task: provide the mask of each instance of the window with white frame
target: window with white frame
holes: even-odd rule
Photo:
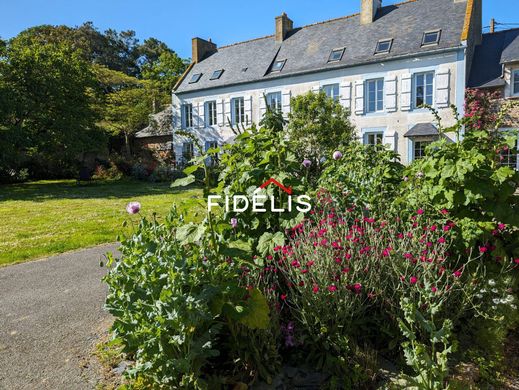
[[[184,142],[182,145],[182,157],[184,161],[184,163],[188,163],[194,156],[194,146],[192,142]]]
[[[513,71],[513,78],[512,91],[513,95],[519,95],[519,69]]]
[[[500,152],[500,165],[502,166],[506,166],[516,170],[519,170],[519,165],[518,153],[519,155],[518,146],[518,141],[516,141],[514,147],[512,148],[508,147],[504,147]]]
[[[215,126],[217,123],[217,110],[216,101],[210,101],[205,103],[205,111],[204,109],[205,117],[205,122],[207,126]]]
[[[416,139],[414,140],[413,141],[413,154],[412,156],[413,160],[417,160],[423,158],[425,155],[425,149],[434,141],[431,139]]]
[[[193,127],[193,111],[192,104],[183,104],[182,107],[182,122],[183,128],[188,128]]]
[[[273,93],[268,93],[266,97],[267,99],[267,104],[272,111],[276,111],[281,112],[282,110],[282,97],[281,92],[271,92]]]
[[[371,146],[383,144],[383,131],[370,131],[364,133],[363,140],[364,145],[373,145]]]
[[[383,111],[384,107],[383,103],[384,101],[384,79],[374,79],[366,81],[366,108],[368,113],[377,112]]]
[[[245,123],[245,109],[244,98],[242,97],[236,97],[238,98],[233,98],[231,101],[232,118],[232,123],[233,125]]]
[[[433,105],[433,94],[434,76],[434,72],[426,72],[422,73],[418,73],[414,75],[414,108],[419,108],[424,105]]]
[[[328,84],[330,85],[326,85],[322,86],[322,89],[326,95],[327,96],[337,101],[338,99],[339,101],[339,84]]]

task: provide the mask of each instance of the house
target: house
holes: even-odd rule
[[[495,92],[501,97],[494,102],[497,109],[510,100],[517,100],[519,104],[519,29],[508,30],[488,33],[483,35],[482,43],[475,48],[475,56],[469,80],[468,87]],[[519,129],[519,105],[512,107],[511,108],[502,125],[502,131]],[[519,163],[517,147],[502,152],[502,163],[511,167],[519,170]]]
[[[138,152],[142,157],[147,158],[160,163],[168,163],[175,160],[173,153],[172,140],[173,129],[172,128],[172,121],[171,106],[165,110],[156,114],[151,115],[149,125],[139,132],[135,133],[134,140],[134,145],[137,146]]]
[[[433,117],[429,110],[420,107],[423,103],[435,106],[447,126],[455,120],[449,105],[454,104],[463,111],[464,93],[476,45],[482,42],[482,0],[413,0],[383,7],[380,0],[362,0],[360,13],[302,27],[296,27],[285,13],[275,18],[275,34],[222,47],[208,40],[192,38],[192,63],[174,89],[173,102],[174,149],[177,156],[191,157],[195,151],[190,140],[174,133],[179,129],[189,130],[201,140],[206,148],[233,140],[232,126],[257,124],[266,110],[264,95],[268,105],[287,114],[290,110],[291,97],[311,91],[323,91],[350,110],[361,140],[366,144],[383,143],[400,153],[403,162],[409,162],[421,156],[426,145],[438,136]]]

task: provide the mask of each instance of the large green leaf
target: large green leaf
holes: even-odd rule
[[[171,188],[188,186],[189,185],[195,182],[196,178],[192,175],[190,175],[184,178],[178,179],[174,182],[171,184]]]
[[[252,329],[266,329],[269,324],[269,309],[268,304],[266,299],[259,289],[254,289],[250,291],[245,313],[240,319],[239,322],[243,324]]]

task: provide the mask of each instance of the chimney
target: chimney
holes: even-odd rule
[[[361,0],[361,6],[360,21],[362,25],[371,24],[375,19],[377,12],[382,6],[382,0]]]
[[[217,46],[210,39],[207,41],[203,39],[196,37],[192,39],[192,62],[197,63],[203,60],[209,56],[217,52]]]
[[[292,20],[288,18],[287,14],[283,11],[282,15],[276,17],[275,20],[275,25],[276,29],[275,34],[275,38],[276,42],[282,42],[286,37],[288,32],[292,30],[293,28],[293,22]]]
[[[495,31],[495,20],[493,17],[490,22],[490,33],[494,33]]]

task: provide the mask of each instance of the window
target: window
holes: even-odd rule
[[[414,78],[414,107],[419,108],[425,104],[433,106],[433,92],[434,72],[428,72],[424,73],[416,74]]]
[[[218,145],[217,141],[206,141],[205,146],[205,151],[208,151],[209,149],[213,149],[218,147]]]
[[[267,93],[267,104],[272,111],[276,111],[281,112],[282,110],[282,100],[281,92],[275,92],[271,93]]]
[[[383,111],[384,107],[383,103],[384,97],[384,79],[376,79],[374,80],[368,80],[366,83],[367,94],[366,95],[366,104],[368,113],[377,112]]]
[[[515,95],[519,95],[519,70],[515,70],[513,73],[513,92],[511,92]]]
[[[194,156],[194,146],[192,142],[184,142],[182,146],[182,157],[185,163],[189,162]]]
[[[214,71],[210,79],[211,80],[216,80],[220,78],[224,71],[225,70],[222,69]]]
[[[215,126],[217,123],[217,114],[216,101],[210,101],[205,103],[205,111],[204,109],[205,115],[205,122],[207,126]]]
[[[219,154],[215,153],[210,156],[208,156],[205,160],[206,165],[209,166],[213,166],[217,164],[218,162],[218,155]],[[218,144],[217,141],[206,141],[205,144],[205,151],[207,152],[208,150],[218,148]]]
[[[193,75],[190,80],[189,82],[190,84],[193,83],[197,83],[200,79],[202,75],[202,73],[196,73],[198,74],[193,74]]]
[[[441,34],[441,30],[438,30],[434,31],[424,32],[422,42],[422,46],[433,45],[439,44]]]
[[[328,84],[330,85],[326,85],[322,86],[322,90],[326,95],[327,96],[337,101],[338,99],[339,101],[339,84]]]
[[[328,62],[337,62],[341,60],[345,50],[345,48],[342,48],[338,49],[333,49],[329,57]]]
[[[365,145],[378,145],[383,143],[383,132],[377,132],[366,132],[364,135],[364,140],[363,140]]]
[[[276,60],[272,66],[271,71],[272,72],[280,72],[283,68],[286,62],[286,60],[278,60],[277,61]]]
[[[239,98],[234,98],[231,100],[232,118],[232,123],[233,125],[245,123],[245,117],[244,98],[242,97],[237,97]]]
[[[517,170],[519,169],[518,160],[518,153],[517,141],[515,147],[511,149],[509,148],[505,148],[501,150],[500,155],[500,165],[502,166],[506,166],[511,168]]]
[[[413,160],[417,160],[420,159],[425,156],[425,151],[426,147],[430,145],[432,142],[432,140],[416,140],[414,141],[413,142]]]
[[[184,104],[182,107],[182,120],[183,128],[188,128],[193,126],[193,115],[192,104]]]
[[[378,41],[375,52],[375,54],[389,53],[391,49],[392,45],[393,39],[385,39],[387,40],[382,40]]]

